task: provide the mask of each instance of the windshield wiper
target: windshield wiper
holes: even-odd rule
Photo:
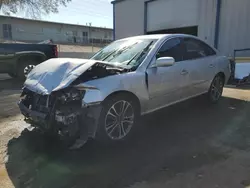
[[[138,43],[137,41],[136,43],[132,44],[133,45],[123,47],[122,49],[118,49],[110,53],[101,60],[104,61],[110,57],[111,56],[113,56],[113,58],[117,56],[118,55],[119,55],[125,51],[126,50],[132,47]]]
[[[112,51],[106,55],[106,56],[99,60],[104,61],[105,60],[118,51],[119,50],[114,50],[116,51]]]
[[[137,59],[139,59],[147,52],[154,41],[152,41],[140,52],[139,52],[133,56],[127,64],[128,66],[137,56]]]

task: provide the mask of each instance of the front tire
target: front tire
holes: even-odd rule
[[[220,99],[222,95],[223,91],[224,84],[225,80],[224,82],[224,78],[221,74],[217,74],[219,75],[216,75],[212,82],[209,90],[208,95],[209,102],[213,103],[217,103]]]
[[[133,97],[128,96],[124,95],[120,94],[122,95],[116,95],[112,96],[105,101],[104,100],[103,107],[99,120],[97,133],[96,135],[96,139],[102,142],[117,142],[122,141],[128,138],[132,133],[137,122],[139,115],[139,109],[138,105]]]
[[[35,67],[35,63],[33,62],[28,62],[20,64],[18,68],[17,73],[18,78],[23,79],[21,80],[25,80],[30,71]]]

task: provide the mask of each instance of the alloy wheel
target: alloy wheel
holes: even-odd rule
[[[223,81],[221,77],[220,76],[216,76],[211,86],[211,92],[210,94],[213,101],[218,101],[222,94],[223,90]]]
[[[134,118],[135,116],[133,107],[130,102],[124,100],[120,100],[113,104],[108,111],[105,118],[105,130],[108,136],[113,140],[119,140],[127,136],[131,129],[134,123]]]
[[[27,77],[27,76],[30,72],[35,66],[36,65],[28,65],[24,67],[24,76]]]

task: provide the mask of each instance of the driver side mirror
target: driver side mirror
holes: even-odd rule
[[[161,57],[159,58],[158,58],[153,66],[154,67],[167,67],[171,66],[175,63],[175,59],[172,57]]]

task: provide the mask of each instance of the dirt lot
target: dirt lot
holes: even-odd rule
[[[101,188],[107,187],[112,188],[128,187],[133,188],[219,188],[241,188],[250,186],[250,154],[249,150],[250,142],[249,138],[250,132],[250,89],[225,88],[222,99],[218,105],[207,105],[201,97],[173,106],[142,118],[137,128],[136,133],[129,141],[116,145],[104,146],[94,142],[90,142],[79,151],[69,152],[59,148],[57,143],[43,138],[36,132],[21,131],[27,127],[18,111],[16,103],[21,85],[6,77],[1,77],[0,82],[0,155],[0,187],[8,188],[12,187],[21,188]]]

